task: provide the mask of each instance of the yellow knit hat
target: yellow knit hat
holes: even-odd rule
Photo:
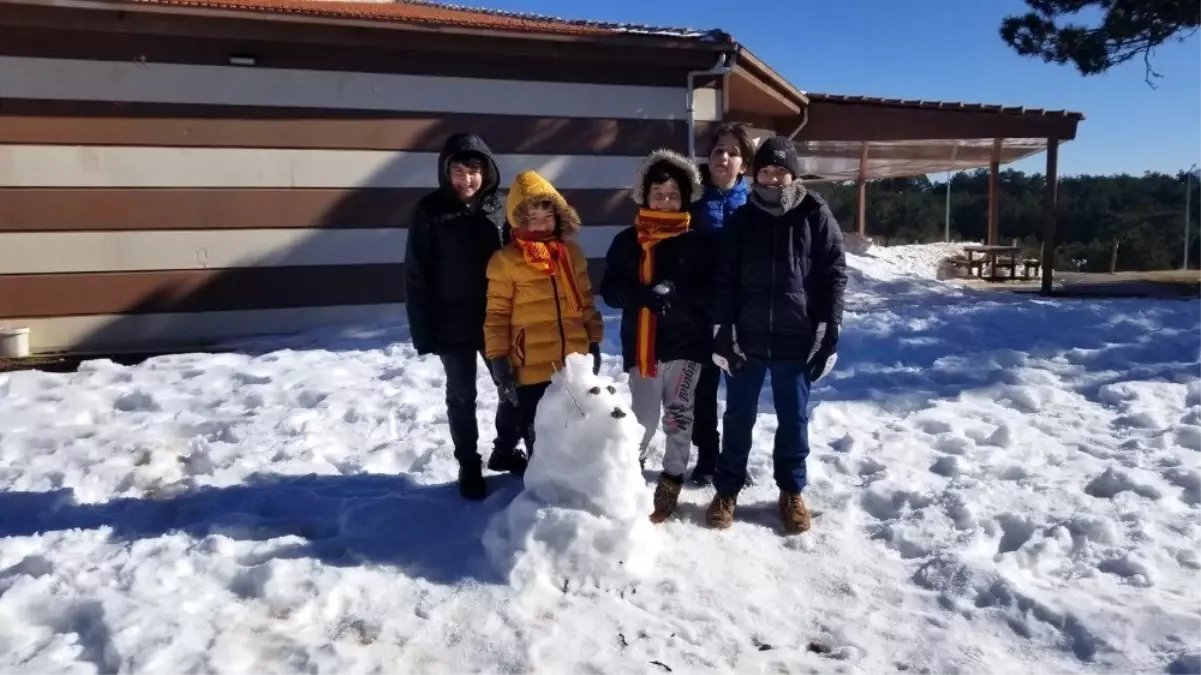
[[[523,225],[518,219],[518,212],[524,204],[549,201],[558,215],[564,235],[573,234],[577,231],[581,223],[579,215],[566,201],[550,182],[531,169],[518,174],[508,192],[506,200],[506,216],[511,227],[519,228]]]

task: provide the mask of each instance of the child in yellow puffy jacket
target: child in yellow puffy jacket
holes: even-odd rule
[[[518,406],[518,428],[504,431],[510,438],[498,439],[496,448],[512,452],[506,468],[512,473],[522,475],[534,448],[534,424],[536,409],[554,373],[561,369],[568,353],[590,353],[594,358],[594,372],[598,372],[604,321],[595,306],[584,253],[574,238],[580,227],[580,217],[551,184],[532,170],[518,174],[507,195],[506,214],[511,230],[511,242],[492,255],[487,268],[488,288],[484,329],[485,357],[498,384],[499,396]],[[524,440],[527,455],[520,454],[516,446],[519,438]]]

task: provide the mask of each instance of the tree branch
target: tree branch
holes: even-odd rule
[[[1154,80],[1163,77],[1150,65],[1154,49],[1175,37],[1182,41],[1195,34],[1201,23],[1201,10],[1195,0],[1025,0],[1031,11],[1023,15],[1005,16],[999,31],[1003,41],[1021,55],[1039,57],[1045,61],[1063,64],[1072,62],[1084,76],[1100,74],[1141,54],[1145,64],[1145,82],[1154,89]],[[1091,27],[1075,23],[1057,24],[1057,21],[1089,7],[1104,9],[1105,14],[1099,26]]]

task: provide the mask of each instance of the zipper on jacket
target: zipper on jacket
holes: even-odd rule
[[[566,356],[566,340],[558,291],[558,284],[553,274],[550,278],[552,284],[552,288],[561,343],[561,363],[565,364]]]
[[[777,270],[777,259],[778,227],[773,227],[770,266],[769,317],[768,333],[767,338],[767,356],[769,360],[772,358],[771,349],[774,321],[774,309],[775,293]]]

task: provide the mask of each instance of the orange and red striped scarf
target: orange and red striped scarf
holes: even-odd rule
[[[653,247],[662,241],[678,235],[688,230],[690,223],[690,214],[686,212],[672,212],[656,211],[642,208],[634,220],[639,243],[642,249],[639,267],[639,282],[644,285],[652,284],[655,277]],[[636,352],[636,361],[641,377],[653,377],[657,375],[657,360],[655,352],[657,317],[652,311],[644,307],[638,312]]]
[[[525,262],[548,276],[557,275],[565,283],[568,290],[567,296],[570,308],[574,311],[582,311],[582,297],[578,287],[569,250],[561,241],[555,238],[553,232],[541,233],[532,233],[522,229],[512,229],[513,239],[522,253]]]

